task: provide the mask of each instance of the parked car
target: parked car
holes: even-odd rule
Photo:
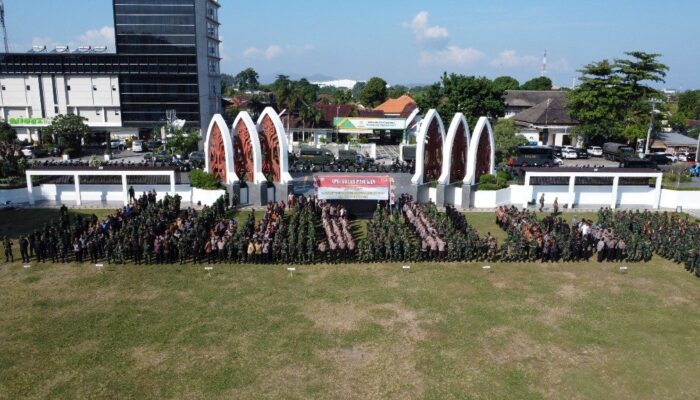
[[[44,157],[48,156],[48,152],[45,148],[37,146],[26,146],[21,149],[22,154],[26,157],[30,157],[37,158]]]
[[[585,149],[575,149],[576,152],[579,159],[588,159],[590,158],[589,155]]]
[[[205,153],[200,151],[194,151],[189,154],[189,162],[192,166],[197,167],[203,167],[205,164]]]
[[[53,157],[61,157],[62,155],[63,150],[59,147],[53,147],[50,152],[50,155]]]
[[[151,141],[146,144],[146,147],[148,151],[154,151],[163,145],[161,141]]]
[[[658,169],[657,164],[652,161],[643,159],[635,158],[628,158],[619,163],[619,168],[643,168]]]
[[[146,153],[144,156],[144,160],[149,160],[147,161],[153,160],[157,162],[166,162],[172,160],[172,155],[168,152],[164,150],[163,151],[152,153]]]
[[[603,149],[599,146],[589,146],[586,152],[591,156],[596,157],[602,157],[603,155]]]
[[[112,140],[114,141],[110,141],[110,148],[113,149],[118,149],[122,150],[124,149],[126,144],[124,140]],[[107,142],[102,142],[101,145],[102,147],[106,147]]]
[[[560,146],[552,146],[553,154],[554,156],[558,157],[562,157],[562,147]]]
[[[667,165],[672,163],[671,159],[665,154],[661,153],[652,153],[654,154],[649,154],[644,157],[645,160],[651,161],[655,163],[657,165]]]
[[[563,149],[562,150],[562,158],[567,159],[576,159],[578,158],[578,154],[576,150],[572,148],[565,148]]]
[[[563,161],[562,159],[556,156],[554,156],[553,159],[554,164],[558,166],[562,166],[564,162]]]
[[[134,152],[141,152],[145,151],[145,142],[142,140],[135,140],[132,142],[131,151]]]
[[[660,153],[666,155],[673,163],[674,161],[674,163],[679,161],[679,159],[677,155],[668,153]]]
[[[685,152],[683,153],[678,153],[677,156],[679,161],[689,162],[693,162],[696,161],[696,154],[693,152]]]

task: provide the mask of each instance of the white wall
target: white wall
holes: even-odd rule
[[[59,185],[51,184],[42,184],[32,190],[36,202],[47,201],[60,203],[64,201],[68,205],[74,204],[76,200],[74,185],[70,184]],[[122,185],[81,185],[81,201],[86,202],[124,202]],[[182,197],[182,201],[195,204],[199,202],[203,205],[211,205],[220,197],[224,195],[225,190],[204,190],[192,188],[188,185],[176,185],[176,193]],[[24,204],[29,203],[26,187],[16,189],[0,190],[0,203],[12,202],[18,204]],[[144,192],[155,189],[158,197],[162,199],[170,190],[170,185],[133,185],[136,195],[139,196]]]
[[[661,194],[660,207],[674,209],[679,206],[685,209],[700,209],[700,191],[679,191],[663,189]]]

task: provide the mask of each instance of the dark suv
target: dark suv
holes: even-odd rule
[[[646,160],[654,162],[657,165],[667,165],[672,163],[671,159],[666,156],[667,155],[661,154],[649,154],[644,157],[645,161]]]

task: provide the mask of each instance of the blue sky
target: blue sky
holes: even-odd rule
[[[394,0],[307,0],[295,2],[270,0],[257,1],[221,0],[222,72],[235,73],[249,66],[255,68],[265,82],[280,73],[294,76],[322,76],[362,80],[379,75],[392,84],[430,83],[438,80],[443,71],[491,77],[510,75],[522,81],[539,75],[544,49],[548,50],[548,74],[557,85],[570,86],[579,69],[589,62],[622,56],[624,51],[639,50],[664,54],[662,61],[671,67],[664,87],[680,89],[700,88],[700,31],[697,26],[700,9],[700,0],[677,0],[666,2],[639,0],[589,0],[585,1],[549,0],[434,1]],[[7,27],[12,50],[24,51],[34,44],[107,44],[113,49],[112,9],[110,0],[5,0]]]

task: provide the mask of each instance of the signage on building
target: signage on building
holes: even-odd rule
[[[360,176],[356,175],[340,176],[333,175],[331,176],[314,176],[314,184],[318,198],[324,200],[389,200],[392,192],[393,185],[392,178],[388,176]]]
[[[43,118],[34,118],[16,117],[12,117],[7,120],[10,125],[24,125],[22,126],[31,125],[48,125],[47,121]]]
[[[350,132],[359,131],[388,130],[404,130],[406,127],[406,119],[400,118],[370,118],[348,117],[336,117],[333,121],[335,128],[341,131]]]

